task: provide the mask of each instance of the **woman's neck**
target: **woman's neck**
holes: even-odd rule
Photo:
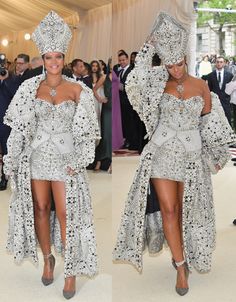
[[[186,71],[186,74],[185,72],[181,78],[177,79],[173,77],[170,78],[175,82],[179,84],[179,83],[183,83],[189,76],[189,75]]]
[[[61,73],[59,74],[54,75],[50,74],[47,74],[46,79],[47,86],[48,85],[52,87],[57,86],[62,82],[63,78],[62,79],[62,75]]]

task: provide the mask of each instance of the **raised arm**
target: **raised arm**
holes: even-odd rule
[[[102,103],[104,102],[104,98],[100,97],[98,94],[98,92],[97,92],[100,87],[102,87],[105,81],[106,77],[106,75],[101,76],[100,78],[94,87],[93,90],[94,95],[98,102]]]

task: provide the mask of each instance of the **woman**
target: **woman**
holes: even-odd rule
[[[114,259],[127,261],[135,265],[138,270],[142,270],[142,251],[147,243],[150,252],[155,253],[162,249],[164,238],[166,238],[173,257],[172,262],[177,271],[176,290],[179,295],[185,295],[188,291],[188,273],[194,268],[202,272],[210,271],[211,264],[211,256],[215,243],[215,224],[210,173],[210,167],[214,173],[223,168],[229,157],[228,144],[236,139],[226,119],[216,95],[210,93],[205,83],[201,80],[191,77],[188,73],[185,59],[188,39],[188,31],[172,17],[165,13],[161,13],[156,20],[152,33],[137,56],[135,68],[130,74],[127,80],[126,91],[133,106],[145,124],[150,141],[143,150],[139,166],[129,193],[119,231],[117,243],[114,252]],[[162,60],[163,66],[152,68],[152,58],[156,52]]]
[[[102,162],[106,166],[106,170],[111,174],[111,168],[112,146],[112,123],[111,119],[112,101],[112,75],[111,60],[110,58],[108,64],[109,72],[107,75],[103,75],[99,80],[95,86],[93,90],[96,98],[102,105],[101,118],[101,135],[102,139],[96,149],[96,159],[97,161],[95,171],[99,171],[102,166]],[[105,97],[102,98],[98,93],[98,92],[101,87],[104,87],[104,93]]]
[[[101,69],[102,74],[105,75],[107,74],[107,67],[106,63],[102,60],[100,59],[99,61]]]
[[[101,68],[99,62],[99,61],[94,60],[90,63],[92,71],[93,87],[93,89],[101,77],[105,77],[102,73]],[[97,115],[97,116],[99,123],[100,128],[101,126],[101,114],[102,104],[96,97],[95,99],[95,108]],[[104,93],[104,89],[103,84],[101,87],[100,85],[98,92],[97,92],[100,97],[103,98],[105,97]]]
[[[99,62],[100,61],[94,60],[92,61],[91,61],[90,65],[92,70],[93,86],[94,87],[100,78],[101,76],[101,68]]]
[[[90,198],[85,168],[94,159],[94,147],[98,132],[92,92],[82,82],[78,82],[61,75],[64,64],[64,55],[71,37],[71,32],[68,26],[55,12],[51,11],[41,22],[32,36],[42,56],[46,73],[28,80],[21,85],[14,97],[5,116],[5,121],[12,129],[8,142],[8,154],[4,157],[5,167],[5,173],[11,177],[13,192],[10,205],[8,242],[7,249],[14,254],[15,260],[19,262],[29,256],[34,263],[38,263],[37,246],[38,241],[44,257],[44,268],[42,278],[42,283],[47,286],[53,282],[53,273],[55,265],[55,260],[51,250],[51,244],[54,244],[55,251],[64,255],[65,261],[64,271],[65,279],[63,294],[66,299],[73,297],[75,293],[76,274],[92,276],[97,272],[96,257],[96,244],[94,238],[94,232]],[[56,217],[50,212],[51,194],[53,195],[56,211]]]

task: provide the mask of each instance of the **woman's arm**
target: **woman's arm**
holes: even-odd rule
[[[96,97],[97,101],[101,103],[105,102],[105,98],[100,97],[97,92],[99,88],[103,86],[104,83],[106,78],[106,75],[103,75],[98,81],[93,89],[94,95]]]

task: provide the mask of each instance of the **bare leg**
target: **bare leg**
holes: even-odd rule
[[[43,255],[48,255],[51,253],[50,232],[50,225],[49,221],[50,213],[51,201],[50,186],[50,182],[45,180],[31,180],[31,184],[33,199],[34,209],[35,229],[37,236]],[[49,279],[53,278],[53,271],[51,270],[50,263],[49,259],[44,258],[44,266],[43,277]]]
[[[184,183],[182,182],[178,182],[178,192],[179,208],[179,221],[180,227],[181,239],[181,243],[183,247],[183,238],[182,234],[183,236],[182,230],[183,232],[182,227],[182,207],[183,199],[184,187]]]
[[[97,161],[96,165],[94,169],[95,172],[99,172],[101,167],[101,161]]]
[[[153,178],[152,180],[160,205],[163,223],[163,227],[164,233],[174,259],[177,262],[181,262],[184,258],[182,244],[182,238],[180,226],[180,207],[179,196],[178,191],[179,183],[175,181],[164,179]],[[188,287],[187,280],[185,273],[184,266],[177,267],[177,280],[176,287]]]
[[[63,246],[66,247],[66,198],[65,183],[61,181],[52,181],[51,186],[52,186],[52,190],[55,203],[57,217],[59,221],[60,225],[62,242],[63,242]],[[75,285],[76,277],[74,276],[70,276],[72,277],[67,277],[65,280],[64,291],[75,291]]]

